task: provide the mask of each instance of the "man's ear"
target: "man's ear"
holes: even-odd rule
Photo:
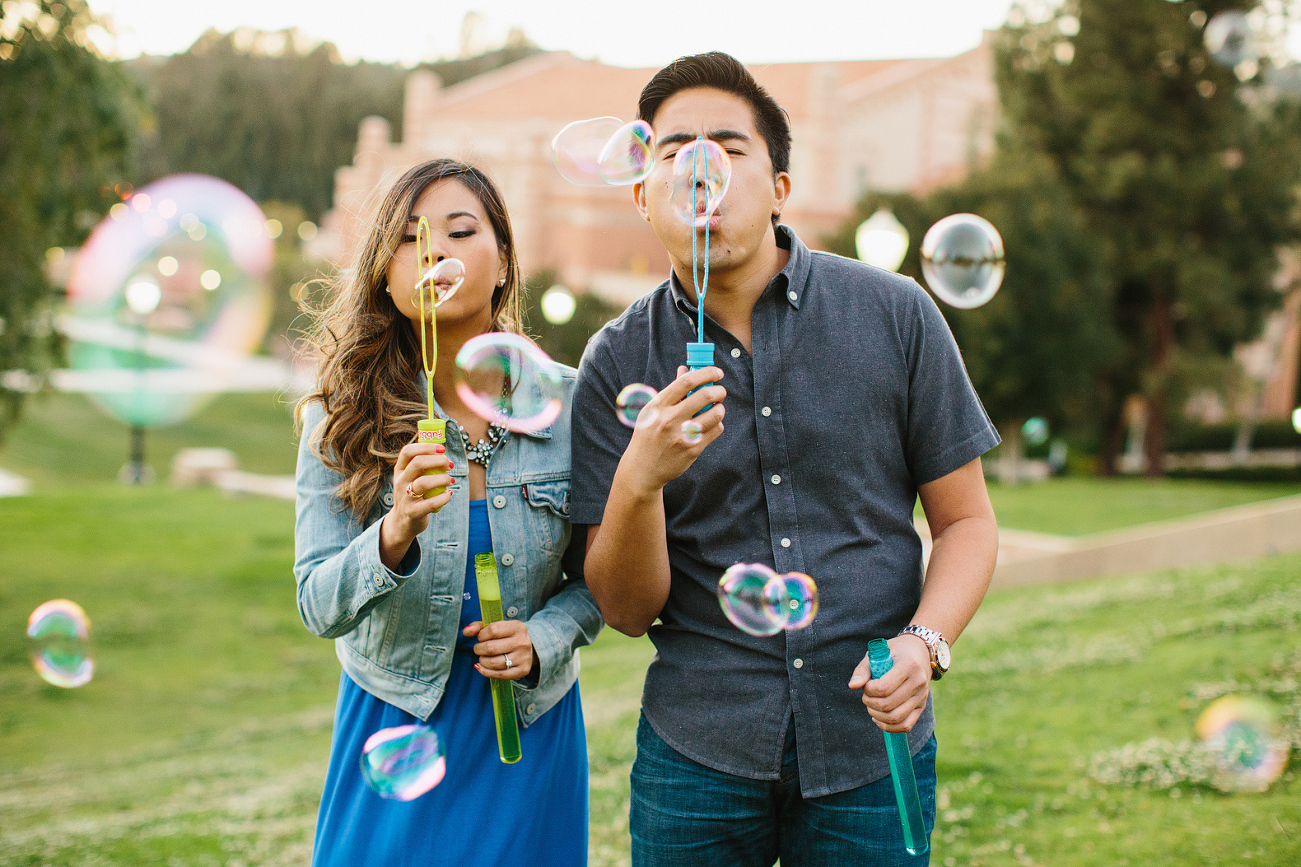
[[[791,179],[788,173],[783,171],[776,174],[774,180],[774,195],[773,214],[779,216],[782,212],[790,196],[792,185]]]
[[[637,182],[632,187],[632,192],[635,206],[643,219],[649,221],[649,216],[645,198],[644,182]]]

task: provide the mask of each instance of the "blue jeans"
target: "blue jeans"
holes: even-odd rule
[[[780,858],[781,867],[861,865],[912,867],[929,864],[929,855],[911,856],[905,850],[899,813],[890,777],[844,792],[808,799],[801,796],[792,724],[788,730],[779,781],[751,780],[711,769],[680,754],[660,738],[642,715],[637,732],[637,752],[631,773],[630,829],[633,867],[678,867],[710,864],[731,867],[771,867]],[[937,741],[933,736],[913,760],[928,835],[934,827]]]

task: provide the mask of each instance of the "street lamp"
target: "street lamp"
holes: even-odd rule
[[[909,235],[906,229],[889,210],[883,208],[878,210],[858,227],[855,235],[856,251],[860,261],[892,271],[898,271],[909,248]]]
[[[147,275],[139,275],[128,283],[125,293],[127,306],[135,316],[136,334],[136,345],[135,362],[137,378],[136,393],[137,404],[143,399],[146,391],[145,378],[146,324],[148,316],[157,309],[161,301],[162,291],[157,281]],[[142,414],[138,405],[131,428],[131,448],[129,462],[118,476],[126,484],[139,485],[149,481],[149,470],[144,463],[144,441],[145,429],[139,420]]]
[[[568,323],[576,312],[576,300],[568,288],[558,283],[550,287],[543,295],[541,299],[541,307],[544,318],[553,325],[562,325]]]

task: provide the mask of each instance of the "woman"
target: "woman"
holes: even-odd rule
[[[584,864],[587,846],[587,762],[575,650],[593,640],[601,627],[600,613],[582,581],[582,545],[567,522],[570,468],[569,405],[575,371],[564,367],[565,409],[547,429],[523,434],[507,432],[470,412],[454,388],[454,357],[468,338],[489,331],[520,331],[520,276],[508,217],[499,192],[481,170],[444,158],[411,168],[388,192],[354,269],[339,276],[336,296],[319,319],[314,344],[321,357],[316,390],[299,402],[303,435],[298,458],[295,574],[300,614],[309,631],[335,640],[342,672],[329,768],[317,824],[313,865],[508,863],[514,865]],[[363,743],[378,730],[423,721],[435,731],[446,754],[446,773],[440,785],[409,802],[383,799],[366,787],[359,770]],[[436,414],[447,420],[446,444],[415,443],[417,422],[427,414],[420,330],[427,328],[411,291],[420,277],[415,234],[420,217],[428,219],[434,259],[457,258],[465,264],[466,280],[436,311],[437,359],[432,383]],[[513,681],[523,758],[513,765],[499,761],[489,679]],[[473,555],[491,551],[496,557],[506,620],[481,624]]]

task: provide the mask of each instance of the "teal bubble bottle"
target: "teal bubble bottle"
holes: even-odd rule
[[[908,745],[906,732],[883,732],[895,795],[899,810],[906,850],[913,855],[922,855],[928,851],[929,844],[918,793],[912,760]],[[869,642],[868,651],[871,674],[874,679],[882,677],[892,668],[893,663],[887,642],[883,639],[874,639]]]
[[[521,750],[512,681],[490,679],[491,691],[501,762],[512,763],[521,760]],[[480,600],[482,621],[485,625],[503,620],[500,586],[496,565],[495,555],[490,552],[475,555],[476,582]]]

